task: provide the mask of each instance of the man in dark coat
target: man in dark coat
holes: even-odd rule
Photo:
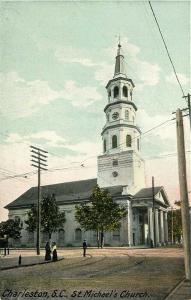
[[[87,243],[85,239],[83,242],[83,255],[85,258],[86,255]]]

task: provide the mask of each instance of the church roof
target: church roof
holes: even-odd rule
[[[144,188],[140,190],[135,194],[133,198],[151,198],[152,196],[152,187],[148,188]],[[154,187],[154,192],[155,196],[163,187],[161,186],[157,186],[159,187]]]
[[[167,206],[170,206],[170,203],[167,195],[163,186],[156,186],[155,188],[154,186],[154,191],[155,201],[162,203]],[[142,199],[145,200],[151,200],[153,195],[152,194],[152,187],[148,187],[150,188],[144,188],[138,191],[133,197],[133,199],[134,201]],[[161,193],[161,199],[159,196]]]
[[[46,195],[55,194],[57,202],[60,204],[69,204],[74,202],[78,202],[84,200],[88,200],[91,194],[93,189],[97,183],[97,179],[96,178],[92,179],[84,180],[77,181],[67,182],[49,185],[43,186],[41,187],[41,191],[42,195]],[[38,191],[37,187],[32,187],[27,191],[20,196],[15,200],[4,207],[10,209],[29,208],[33,205],[37,203]],[[115,186],[113,187],[109,187],[107,188],[112,196],[121,196],[123,187],[121,186]]]

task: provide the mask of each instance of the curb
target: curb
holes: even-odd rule
[[[184,282],[185,281],[185,277],[183,280],[182,278],[180,282],[178,282],[178,283],[170,292],[167,296],[164,296],[166,297],[162,300],[169,300],[172,295],[177,291]]]
[[[28,267],[38,265],[53,263],[55,263],[64,259],[64,258],[65,257],[61,258],[56,261],[51,261],[53,260],[49,261],[46,261],[35,263],[28,264],[19,266],[19,265],[14,266],[10,267],[6,267],[0,268],[0,271],[7,270],[9,270],[19,268]]]

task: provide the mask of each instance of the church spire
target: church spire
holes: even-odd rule
[[[117,77],[118,75],[126,77],[126,73],[125,66],[124,57],[121,53],[121,48],[120,39],[119,41],[117,53],[115,65],[115,68],[114,77]]]

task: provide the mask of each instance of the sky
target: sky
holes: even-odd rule
[[[123,52],[125,57],[127,74],[135,84],[133,100],[138,108],[137,122],[143,133],[163,122],[170,121],[142,136],[142,155],[145,160],[146,185],[151,187],[151,177],[155,176],[155,185],[163,185],[172,204],[179,199],[179,194],[175,121],[172,114],[178,108],[184,108],[187,104],[178,85],[151,11],[147,1],[0,1],[0,8],[0,115],[1,119],[0,138],[0,221],[7,219],[7,210],[3,207],[37,183],[36,169],[31,166],[30,145],[37,146],[48,151],[48,172],[42,172],[42,185],[97,177],[97,155],[102,153],[101,129],[105,124],[105,116],[103,110],[107,102],[106,84],[113,76],[119,33]],[[154,0],[152,5],[160,25],[185,94],[190,91],[190,1],[160,1]],[[188,189],[190,192],[190,133],[188,117],[184,117],[188,181]]]

